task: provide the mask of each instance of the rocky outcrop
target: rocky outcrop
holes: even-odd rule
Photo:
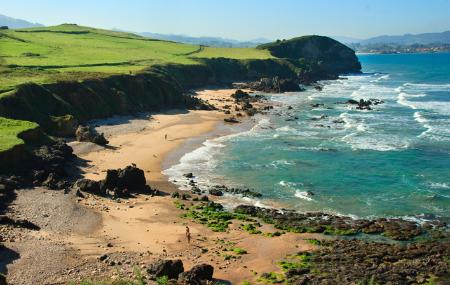
[[[78,121],[74,116],[70,115],[66,115],[62,116],[50,116],[51,124],[48,129],[49,133],[55,136],[62,137],[72,137],[74,136],[78,126],[79,125]]]
[[[346,102],[346,103],[352,105],[356,105],[356,109],[363,110],[372,110],[371,106],[373,105],[377,105],[385,103],[384,102],[384,101],[377,99],[369,99],[367,100],[361,99],[358,101],[351,99]]]
[[[211,193],[222,193],[222,194],[215,196],[219,196],[223,195],[223,193],[227,193],[235,195],[240,195],[244,197],[253,198],[259,198],[263,196],[261,193],[251,190],[248,188],[240,188],[228,187],[224,185],[217,185],[212,187],[209,191],[210,195],[215,195]]]
[[[107,145],[110,142],[105,138],[103,133],[99,134],[94,131],[91,127],[87,126],[81,126],[80,124],[76,130],[75,134],[77,141],[84,142],[90,142],[103,146]]]
[[[213,280],[213,276],[214,270],[213,266],[207,264],[203,264],[197,265],[192,268],[188,271],[184,271],[183,261],[179,260],[158,260],[148,266],[147,273],[149,274],[150,278],[155,279],[159,277],[166,277],[173,282],[177,284],[199,285],[206,284]]]
[[[154,194],[154,192],[146,183],[144,171],[138,168],[134,164],[121,169],[111,169],[107,170],[106,178],[100,181],[96,181],[87,179],[82,179],[78,180],[73,184],[73,188],[96,195],[105,196],[110,196],[113,198],[126,197],[132,194],[138,193],[149,194]]]
[[[433,284],[446,284],[449,277],[449,267],[447,257],[450,253],[450,242],[439,242],[417,243],[407,245],[393,244],[387,244],[354,240],[334,240],[320,243],[319,249],[311,254],[304,254],[308,261],[303,267],[292,269],[286,272],[285,276],[289,284],[306,284],[310,285],[327,284],[430,284],[428,280],[434,280]]]
[[[400,219],[394,219],[380,218],[372,220],[362,219],[353,219],[349,217],[333,215],[319,212],[305,213],[300,213],[295,211],[283,209],[283,211],[275,209],[269,209],[246,205],[240,205],[235,208],[235,212],[261,218],[265,222],[273,224],[278,229],[296,232],[302,232],[321,233],[333,235],[354,235],[359,233],[374,234],[381,234],[394,240],[410,240],[426,232],[425,229],[417,223]],[[432,228],[439,228],[444,229],[447,224],[437,221],[433,221],[429,226]]]
[[[258,81],[248,83],[245,87],[255,91],[259,91],[267,93],[274,93],[293,92],[297,92],[305,90],[300,87],[300,80],[287,78],[288,79],[281,79],[277,76],[272,78],[262,78]]]
[[[151,278],[156,279],[156,278],[165,276],[169,279],[178,279],[178,277],[183,271],[184,273],[184,268],[183,264],[181,260],[158,260],[150,265],[147,270],[147,272],[150,276]]]
[[[195,265],[191,270],[182,273],[179,275],[178,282],[182,284],[195,285],[207,284],[208,281],[212,281],[213,277],[214,270],[213,266],[206,264]]]

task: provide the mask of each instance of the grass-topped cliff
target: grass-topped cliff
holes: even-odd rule
[[[117,32],[91,28],[68,24],[58,26],[0,31],[0,54],[4,61],[4,67],[0,81],[0,92],[12,90],[15,86],[27,82],[47,83],[59,80],[84,79],[111,74],[120,74],[140,71],[156,64],[199,64],[194,58],[203,58],[222,57],[238,59],[267,59],[272,57],[268,51],[246,48],[212,48],[151,39],[128,33]]]
[[[328,37],[312,35],[294,38],[289,40],[279,40],[275,42],[261,45],[257,47],[257,49],[270,51],[272,55],[278,58],[283,58],[291,61],[300,66],[300,67],[314,69],[315,72],[329,72],[340,73],[357,72],[362,68],[353,50],[339,42]]]
[[[343,45],[329,38],[313,36],[279,42],[254,48],[213,48],[151,39],[127,33],[97,29],[70,24],[58,26],[11,30],[0,30],[0,117],[37,122],[43,130],[51,134],[58,134],[55,128],[65,118],[74,118],[80,122],[92,119],[142,111],[159,110],[164,108],[187,107],[193,103],[182,92],[188,88],[240,80],[255,80],[265,77],[296,78],[300,77],[318,79],[336,75],[342,72],[355,72],[360,70],[359,62],[353,52]],[[3,134],[9,127],[0,120],[1,145],[3,150],[14,146],[14,140]]]

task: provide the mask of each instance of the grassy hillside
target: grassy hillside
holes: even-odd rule
[[[250,48],[211,48],[150,39],[131,34],[97,29],[68,24],[52,27],[9,30],[0,31],[0,57],[3,61],[4,67],[0,72],[0,94],[12,90],[15,86],[27,82],[46,83],[58,81],[99,77],[112,74],[125,74],[137,72],[156,64],[174,63],[179,64],[198,64],[195,58],[208,58],[221,57],[237,59],[263,59],[272,57],[269,52]]]

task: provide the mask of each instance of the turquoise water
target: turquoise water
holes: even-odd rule
[[[247,186],[263,193],[265,198],[254,202],[264,204],[270,200],[275,200],[302,211],[324,211],[361,217],[433,215],[446,218],[450,217],[450,54],[363,55],[359,56],[363,69],[364,75],[342,76],[340,80],[322,82],[323,90],[310,89],[305,92],[274,95],[269,98],[277,105],[270,114],[257,118],[258,124],[251,130],[205,142],[201,148],[184,156],[179,163],[166,172],[182,186],[181,173],[193,172],[202,188],[212,184],[221,184]],[[336,103],[362,99],[374,98],[384,100],[384,104],[378,105],[371,111],[360,111],[349,105]],[[291,117],[298,117],[298,120],[286,120]],[[311,104],[325,104],[314,108]]]

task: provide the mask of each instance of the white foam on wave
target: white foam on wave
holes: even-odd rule
[[[312,200],[311,195],[308,191],[304,191],[298,188],[304,185],[302,183],[298,183],[290,182],[282,180],[283,181],[279,181],[278,185],[282,186],[282,187],[292,191],[293,189],[294,193],[294,196],[301,199],[309,201],[313,201],[313,198]]]
[[[173,182],[179,186],[181,190],[190,190],[189,181],[192,179],[187,179],[184,174],[198,171],[204,169],[213,169],[217,162],[214,157],[225,145],[219,141],[215,140],[207,140],[198,148],[191,152],[184,154],[180,159],[179,163],[174,165],[169,168],[161,172],[170,178],[168,179]],[[210,182],[204,177],[197,177],[193,179],[201,185],[207,184]]]
[[[416,90],[420,90],[436,92],[443,91],[450,91],[450,84],[434,84],[416,83],[407,83],[403,84],[404,88],[412,89]]]
[[[430,185],[431,188],[440,189],[450,189],[450,184],[445,183],[434,182],[430,183]]]
[[[295,162],[286,160],[274,160],[276,161],[272,161],[270,164],[272,167],[277,168],[285,166],[290,166],[295,165]]]
[[[354,129],[358,132],[364,132],[368,131],[369,127],[366,125],[365,124],[364,120],[359,121],[359,122],[355,120],[350,117],[350,114],[345,112],[346,113],[341,113],[339,117],[344,121],[344,128],[349,129]]]
[[[204,141],[201,146],[191,152],[185,154],[180,158],[179,163],[172,166],[162,171],[163,174],[169,177],[169,180],[173,182],[180,187],[181,190],[188,190],[191,188],[189,184],[191,179],[187,179],[184,174],[189,173],[193,173],[197,176],[194,179],[200,189],[204,189],[213,183],[210,181],[211,175],[211,171],[217,164],[216,155],[220,153],[225,146],[226,148],[226,142],[233,139],[245,136],[252,136],[271,126],[270,119],[265,117],[258,121],[250,130],[242,132],[231,134],[213,139]]]
[[[295,194],[294,195],[295,197],[309,201],[313,201],[313,200],[310,196],[308,192],[304,191],[296,190]]]
[[[361,136],[356,133],[352,133],[343,137],[341,140],[349,144],[353,150],[364,150],[387,151],[398,151],[406,149],[410,146],[409,142],[397,137],[391,136],[382,135],[372,136]]]
[[[418,137],[423,137],[425,136],[433,130],[432,126],[429,124],[429,120],[424,117],[419,111],[416,111],[413,116],[415,120],[423,126],[426,130],[419,135]]]
[[[366,123],[366,119],[375,124],[381,119],[373,115],[366,115],[365,119],[361,118],[354,118],[348,113],[343,113],[339,116],[344,122],[344,128],[350,132],[342,137],[340,140],[350,145],[353,150],[365,150],[388,151],[395,151],[404,149],[409,147],[409,143],[404,137],[384,133],[373,129]]]
[[[417,106],[417,104],[421,102],[412,102],[407,99],[412,98],[426,97],[426,94],[409,94],[404,92],[400,92],[397,97],[397,103],[415,110],[415,109],[419,108]]]

